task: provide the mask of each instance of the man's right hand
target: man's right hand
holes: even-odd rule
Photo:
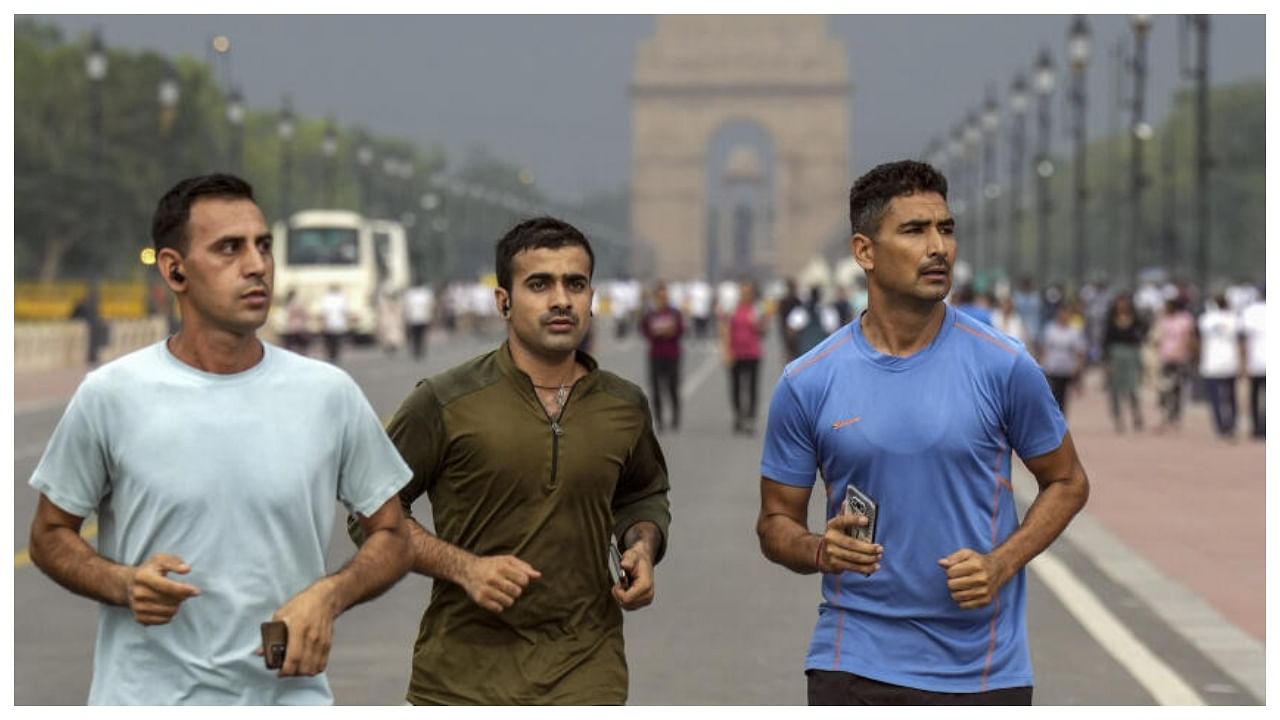
[[[465,569],[461,584],[472,600],[481,607],[493,613],[500,613],[514,604],[530,581],[541,577],[541,573],[527,563],[512,555],[487,557],[474,557]]]
[[[137,622],[144,625],[159,625],[168,623],[177,612],[180,604],[187,599],[199,595],[201,591],[195,586],[168,579],[166,575],[170,572],[186,575],[191,569],[181,558],[167,553],[158,553],[137,567],[129,568],[127,591],[128,606]]]
[[[835,573],[849,571],[856,572],[867,576],[880,569],[879,563],[883,555],[883,547],[851,536],[848,530],[853,527],[865,527],[869,520],[861,514],[839,514],[828,521],[823,538],[824,542],[818,555],[818,567],[822,573]]]

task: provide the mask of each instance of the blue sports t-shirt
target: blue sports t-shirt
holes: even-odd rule
[[[939,560],[964,547],[988,554],[1016,529],[1018,522],[1011,484],[1011,449],[1030,459],[1058,449],[1068,428],[1039,368],[1020,343],[948,306],[937,337],[924,349],[906,358],[880,354],[867,343],[857,319],[787,366],[773,393],[761,466],[763,477],[792,486],[811,487],[819,472],[827,489],[826,520],[838,514],[850,481],[879,505],[876,541],[884,547],[881,569],[868,577],[855,573],[824,574],[817,622],[805,668],[844,671],[884,682],[938,692],[972,692],[1032,685],[1033,678],[1024,626],[1025,578],[1022,570],[1000,589],[997,600],[980,609],[961,609],[951,598]]]

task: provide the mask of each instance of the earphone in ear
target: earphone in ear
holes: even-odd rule
[[[510,308],[509,303],[504,302],[502,306],[502,315],[504,318],[509,316],[510,312]]]
[[[180,283],[185,281],[185,277],[181,272],[176,265],[170,267],[169,278],[175,282],[179,282]]]

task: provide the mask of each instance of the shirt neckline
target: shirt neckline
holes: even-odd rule
[[[271,363],[275,353],[270,343],[257,339],[263,349],[262,357],[252,366],[236,373],[213,373],[195,367],[183,361],[174,354],[169,347],[169,341],[172,335],[159,343],[159,351],[165,363],[180,372],[209,383],[226,384],[241,382],[254,378],[264,373]]]
[[[928,345],[913,354],[902,357],[881,353],[870,345],[863,332],[862,322],[867,310],[863,310],[852,324],[850,331],[853,337],[853,345],[862,357],[880,369],[892,372],[901,372],[914,367],[927,360],[945,340],[956,321],[956,310],[950,305],[944,303],[944,315],[938,331]]]

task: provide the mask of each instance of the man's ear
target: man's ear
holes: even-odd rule
[[[156,255],[156,267],[163,280],[173,292],[178,293],[183,291],[186,286],[186,277],[182,255],[172,248],[162,248]]]
[[[506,290],[500,286],[495,288],[494,292],[495,298],[495,302],[499,315],[504,319],[509,317],[510,313],[510,295]]]
[[[850,243],[852,256],[856,263],[866,272],[874,269],[874,242],[864,234],[856,233],[851,238]]]

